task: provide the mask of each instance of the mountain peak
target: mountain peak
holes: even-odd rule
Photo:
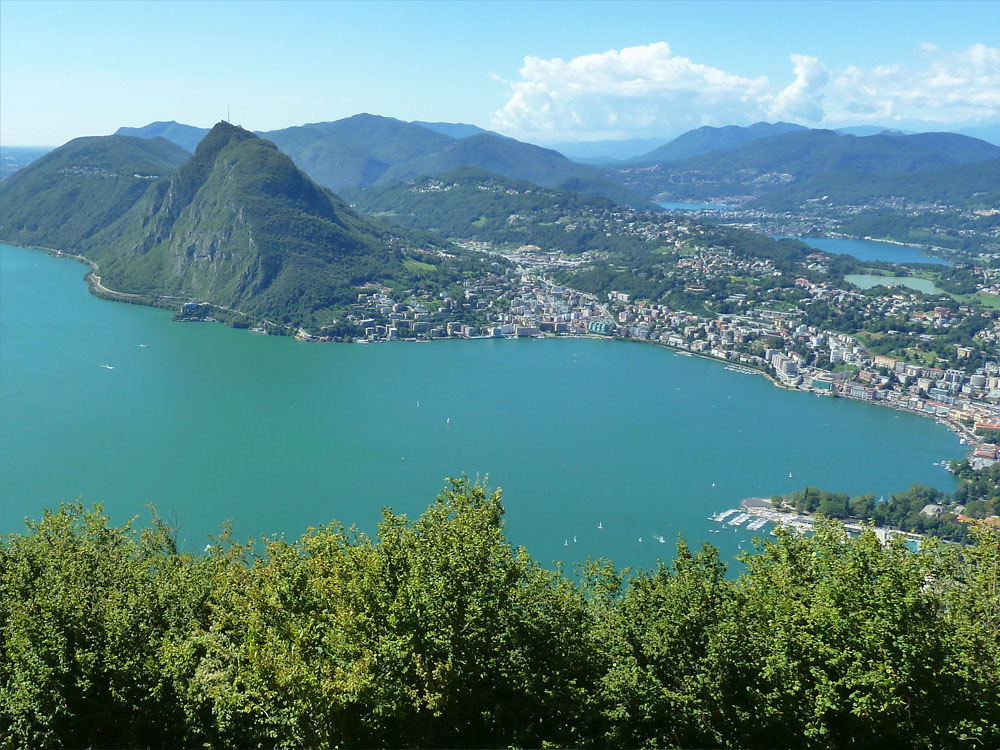
[[[209,152],[216,153],[230,143],[259,138],[255,134],[237,125],[225,121],[221,121],[212,127],[199,144],[195,151],[196,156],[203,152]]]

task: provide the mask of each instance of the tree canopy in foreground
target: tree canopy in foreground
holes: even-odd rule
[[[691,549],[680,539],[674,563],[649,571],[622,571],[605,561],[590,563],[574,575],[545,569],[505,539],[500,493],[464,479],[453,481],[415,522],[386,510],[375,539],[334,524],[311,529],[297,541],[236,542],[225,529],[205,555],[179,552],[170,529],[155,516],[149,528],[113,527],[102,509],[67,503],[0,544],[0,737],[6,747],[336,747],[672,746],[691,747],[997,747],[1000,732],[1000,530],[983,526],[970,546],[935,544],[914,553],[901,544],[882,547],[871,532],[851,540],[832,522],[807,539],[784,533],[744,558],[745,572],[730,578],[716,548]]]

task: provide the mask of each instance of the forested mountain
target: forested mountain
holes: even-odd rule
[[[190,153],[194,152],[198,144],[208,133],[210,129],[197,127],[171,121],[161,121],[151,123],[142,127],[120,127],[114,134],[144,138],[162,137],[179,145]]]
[[[327,322],[357,297],[357,288],[369,282],[411,281],[404,263],[408,250],[440,246],[441,242],[361,218],[331,192],[315,184],[271,143],[235,126],[221,122],[203,139],[190,159],[176,146],[160,139],[151,141],[117,136],[74,141],[0,184],[0,237],[7,241],[43,245],[81,254],[98,263],[102,285],[121,292],[205,302],[283,324],[316,326]],[[39,196],[35,186],[48,187]]]
[[[159,137],[148,139],[125,136],[80,137],[50,152],[0,183],[0,237],[7,241],[27,245],[36,245],[76,251],[90,245],[95,235],[126,215],[147,192],[152,184],[173,174],[191,155],[176,144]]]
[[[390,168],[440,152],[454,142],[454,138],[423,127],[391,118],[365,114],[360,114],[336,121],[309,124],[260,134],[269,139],[304,171],[319,183],[336,191],[345,186],[374,184],[382,180]]]
[[[481,134],[487,134],[502,137],[499,133],[481,128],[475,125],[463,123],[433,122],[421,121],[411,121],[411,124],[417,125],[448,136],[457,139],[468,137]]]
[[[760,122],[745,127],[732,125],[721,127],[704,126],[687,132],[667,143],[647,153],[631,158],[628,162],[638,164],[649,164],[675,161],[714,151],[729,149],[756,140],[789,132],[804,130],[803,126],[782,122],[771,123]]]
[[[643,199],[600,170],[571,161],[558,152],[518,141],[470,126],[428,122],[428,127],[391,118],[367,114],[359,114],[345,119],[257,133],[270,140],[316,182],[337,192],[345,187],[382,184],[442,173],[461,166],[472,166],[515,179],[525,179],[545,186],[606,196],[625,205],[647,205]]]
[[[991,161],[971,163],[920,172],[884,174],[870,174],[857,169],[841,170],[824,173],[770,193],[754,201],[749,206],[774,211],[793,211],[818,198],[825,206],[851,205],[896,199],[911,203],[944,203],[954,206],[968,205],[986,208],[1000,206],[1000,158]]]
[[[609,233],[601,219],[623,209],[607,198],[575,192],[547,189],[524,180],[514,180],[471,167],[461,167],[433,177],[426,177],[411,182],[345,190],[343,196],[362,212],[382,216],[405,227],[430,231],[448,239],[467,239],[514,246],[532,244],[552,250],[573,254],[588,250],[607,251],[644,248],[645,242],[616,233]]]
[[[991,161],[1000,157],[1000,147],[965,136],[949,133],[925,133],[910,135],[878,135],[867,137],[846,136],[827,130],[797,130],[783,134],[755,140],[740,146],[650,167],[620,168],[616,174],[640,194],[698,198],[736,196],[755,197],[826,173],[855,170],[866,175],[921,172],[971,163]]]

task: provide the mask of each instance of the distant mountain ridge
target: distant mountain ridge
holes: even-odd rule
[[[537,144],[558,151],[575,162],[588,164],[607,164],[622,161],[643,155],[669,142],[667,138],[631,138],[633,139],[566,142],[549,142]]]
[[[795,211],[820,197],[824,205],[854,205],[865,202],[903,198],[912,203],[943,203],[983,208],[1000,206],[1000,158],[989,161],[968,163],[924,171],[873,175],[856,170],[839,170],[822,173],[794,185],[774,191],[752,202],[749,206],[772,211]]]
[[[658,195],[676,196],[680,199],[732,197],[757,197],[825,173],[850,170],[866,174],[882,174],[919,172],[971,163],[990,161],[1000,157],[1000,148],[984,141],[953,133],[924,133],[908,135],[876,135],[864,137],[837,134],[833,131],[796,129],[782,134],[754,140],[733,148],[709,152],[660,165],[656,169],[620,168],[616,173],[626,184],[647,197]]]
[[[202,128],[179,123],[175,121],[157,121],[141,127],[120,127],[113,135],[130,136],[144,138],[162,137],[182,147],[190,153],[194,153],[198,144],[209,132],[209,128]]]
[[[749,126],[701,127],[684,133],[666,144],[647,153],[627,160],[629,163],[644,164],[671,162],[700,155],[705,153],[733,148],[760,139],[795,131],[806,130],[803,126],[782,122],[771,123],[759,122]]]
[[[0,236],[6,241],[47,246],[82,254],[98,263],[102,285],[122,292],[202,301],[281,324],[316,326],[331,322],[335,313],[356,300],[358,289],[366,283],[411,280],[403,262],[410,247],[446,246],[442,242],[359,216],[340,199],[308,178],[272,143],[229,123],[219,123],[201,141],[192,157],[167,140],[111,136],[73,141],[0,183]]]
[[[487,134],[503,138],[508,137],[498,133],[485,129],[475,125],[463,123],[433,122],[421,121],[414,120],[411,124],[417,125],[451,137],[457,139],[483,134]]]
[[[418,124],[364,113],[332,122],[315,123],[256,134],[270,139],[317,183],[336,191],[345,187],[381,184],[444,172],[460,166],[476,167],[514,179],[524,179],[549,187],[602,195],[623,204],[648,207],[644,200],[598,169],[573,162],[558,152],[522,142],[468,125],[441,123]],[[181,134],[184,138],[194,136],[193,130],[179,130],[170,123],[156,123],[138,130],[151,134]],[[458,138],[441,131],[468,134]]]

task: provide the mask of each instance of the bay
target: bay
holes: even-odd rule
[[[888,242],[861,239],[841,238],[790,237],[785,235],[771,235],[776,239],[796,239],[816,249],[833,254],[847,254],[863,261],[880,261],[896,263],[923,263],[939,265],[952,265],[947,260],[924,254],[920,249]]]
[[[776,389],[766,379],[729,372],[720,364],[644,344],[582,339],[452,341],[371,345],[303,344],[287,338],[260,336],[215,324],[173,323],[167,311],[100,300],[86,292],[83,265],[38,251],[0,245],[0,533],[13,532],[61,500],[103,501],[113,519],[148,518],[147,502],[180,525],[179,537],[188,549],[200,549],[227,518],[239,537],[279,534],[295,535],[334,518],[372,533],[384,505],[417,517],[450,475],[489,475],[489,484],[503,487],[509,537],[545,564],[607,555],[620,565],[650,566],[672,556],[676,534],[717,544],[728,558],[751,533],[709,522],[707,516],[752,495],[766,496],[811,484],[854,494],[867,491],[886,495],[918,481],[951,490],[954,479],[932,462],[962,456],[957,437],[931,420],[874,406]]]

